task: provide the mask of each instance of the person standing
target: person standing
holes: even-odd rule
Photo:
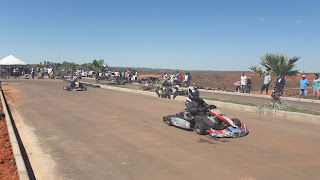
[[[41,77],[41,79],[44,79],[44,68],[42,66],[40,69]]]
[[[170,77],[170,83],[173,83],[175,79],[175,75],[172,73]]]
[[[285,82],[285,79],[283,75],[281,75],[278,81],[279,85],[279,89],[281,93],[282,94],[283,94]]]
[[[180,75],[178,70],[177,73],[175,77],[175,83],[178,84],[180,79]]]
[[[240,86],[241,84],[240,89],[240,93],[245,93],[246,89],[247,81],[247,75],[246,77],[244,72],[243,72],[241,77],[240,78]]]
[[[307,76],[303,75],[302,74],[302,79],[300,81],[300,94],[299,92],[300,97],[300,99],[303,95],[305,99],[306,98],[308,97],[307,91],[307,87],[309,84],[309,83],[308,79],[304,78]]]
[[[35,73],[34,70],[35,70],[34,67],[34,65],[31,70],[31,75],[33,80],[34,78]]]
[[[315,77],[313,81],[313,91],[314,99],[315,99],[319,100],[320,96],[320,79],[318,74],[315,74]]]
[[[250,77],[247,77],[247,82],[246,89],[246,93],[249,93],[250,94],[252,82],[250,79]]]
[[[268,72],[267,72],[265,76],[264,77],[264,82],[261,89],[261,95],[264,90],[265,88],[266,90],[266,96],[268,94],[268,90],[269,84],[271,81],[271,77]]]
[[[164,75],[162,77],[163,80],[167,78],[167,73],[164,73]]]

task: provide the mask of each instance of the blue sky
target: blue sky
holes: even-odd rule
[[[111,66],[166,68],[176,68],[190,70],[248,70],[249,66],[257,64],[261,56],[268,52],[285,54],[289,56],[299,56],[303,57],[298,61],[298,70],[309,72],[320,72],[320,61],[319,57],[320,49],[320,1],[312,0],[264,0],[124,0],[107,1],[55,0],[24,1],[8,0],[0,0],[0,59],[12,54],[28,63],[38,63],[45,60],[53,62],[59,62],[59,50],[61,55],[61,62],[65,60],[80,63],[90,62],[94,59],[104,59]]]

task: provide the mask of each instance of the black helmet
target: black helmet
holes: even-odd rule
[[[188,92],[189,98],[194,99],[198,99],[199,97],[199,92],[198,88],[194,86],[190,86],[188,89]]]

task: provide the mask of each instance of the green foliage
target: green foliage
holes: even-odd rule
[[[96,81],[98,81],[98,73],[102,71],[104,71],[107,66],[108,65],[104,65],[104,59],[96,60],[95,58],[92,62],[92,65],[95,67],[96,71]]]
[[[296,56],[292,57],[291,58],[282,54],[280,54],[266,53],[265,55],[261,57],[260,64],[264,67],[266,71],[271,73],[275,75],[278,78],[282,76],[295,76],[298,72],[298,70],[294,69],[296,67],[296,63],[301,57]],[[256,66],[251,66],[249,69],[261,75],[265,73],[262,70],[258,65],[254,65]]]
[[[70,63],[69,64],[69,69],[73,71],[73,72],[76,71],[76,64],[72,62]]]
[[[71,78],[73,78],[73,74],[76,70],[77,65],[75,63],[71,62],[70,64],[69,62],[69,68],[71,71]]]

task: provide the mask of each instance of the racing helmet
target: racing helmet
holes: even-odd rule
[[[199,97],[199,92],[198,88],[194,86],[190,86],[188,89],[188,94],[189,98],[194,99],[198,99]]]

